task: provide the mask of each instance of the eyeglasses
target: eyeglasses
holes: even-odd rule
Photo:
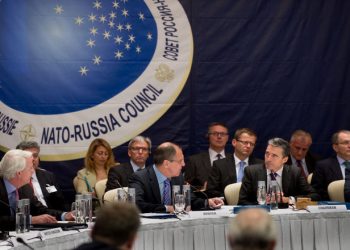
[[[344,142],[339,142],[336,144],[344,145],[345,146],[350,145],[350,141],[342,141]]]
[[[150,150],[148,148],[144,147],[131,147],[130,150],[135,153],[140,152],[140,151],[143,152],[147,152]]]
[[[228,133],[222,132],[221,132],[210,132],[207,134],[212,135],[216,137],[220,137],[218,136],[223,137],[228,135]]]
[[[249,146],[248,145],[252,147],[253,147],[257,144],[248,141],[236,140],[241,143],[245,146]]]

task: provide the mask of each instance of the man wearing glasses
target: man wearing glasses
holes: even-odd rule
[[[347,168],[350,168],[350,130],[341,130],[333,134],[332,139],[332,145],[333,149],[336,153],[336,157],[328,158],[317,162],[316,165],[311,184],[313,188],[317,191],[323,200],[329,200],[327,189],[329,184],[334,181],[346,179],[346,172],[348,172]]]
[[[209,197],[224,197],[224,190],[227,185],[238,182],[241,182],[244,174],[244,168],[250,165],[260,163],[263,161],[252,156],[253,151],[257,140],[257,136],[255,132],[251,129],[247,128],[239,128],[235,133],[232,142],[234,149],[234,155],[227,155],[225,159],[221,159],[214,162],[209,176],[208,183],[207,193]]]
[[[228,129],[226,125],[222,123],[218,122],[212,122],[208,127],[208,131],[206,136],[209,142],[209,146],[208,150],[199,153],[191,156],[189,158],[184,169],[185,169],[185,180],[193,186],[200,190],[205,190],[207,186],[208,177],[212,167],[214,160],[222,159],[226,157],[225,147],[229,138]]]
[[[130,161],[119,165],[117,165],[110,169],[108,175],[108,180],[106,186],[106,192],[113,189],[123,187],[127,187],[129,184],[129,179],[132,174],[145,168],[146,166],[146,162],[150,154],[151,146],[151,141],[148,137],[140,136],[136,136],[129,142],[128,147],[128,156],[130,157]]]

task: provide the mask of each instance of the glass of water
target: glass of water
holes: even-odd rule
[[[175,197],[174,202],[175,200],[174,206],[175,204],[175,212],[178,213],[182,213],[184,212],[185,204],[185,196],[182,194],[176,194]]]

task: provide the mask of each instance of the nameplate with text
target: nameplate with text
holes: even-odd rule
[[[310,212],[310,213],[314,213],[331,212],[343,212],[347,211],[346,205],[320,205],[316,206],[307,206],[306,210]]]
[[[41,231],[40,231],[38,236],[41,237],[42,240],[47,240],[45,239],[53,238],[61,236],[63,236],[63,232],[62,228],[58,227],[56,228],[49,229]]]

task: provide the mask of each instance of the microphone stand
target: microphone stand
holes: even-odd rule
[[[187,184],[191,186],[190,187],[194,190],[193,193],[200,193],[205,197],[204,206],[204,207],[199,210],[215,210],[215,208],[210,207],[209,204],[209,199],[207,194],[201,190],[194,186],[189,183]]]

